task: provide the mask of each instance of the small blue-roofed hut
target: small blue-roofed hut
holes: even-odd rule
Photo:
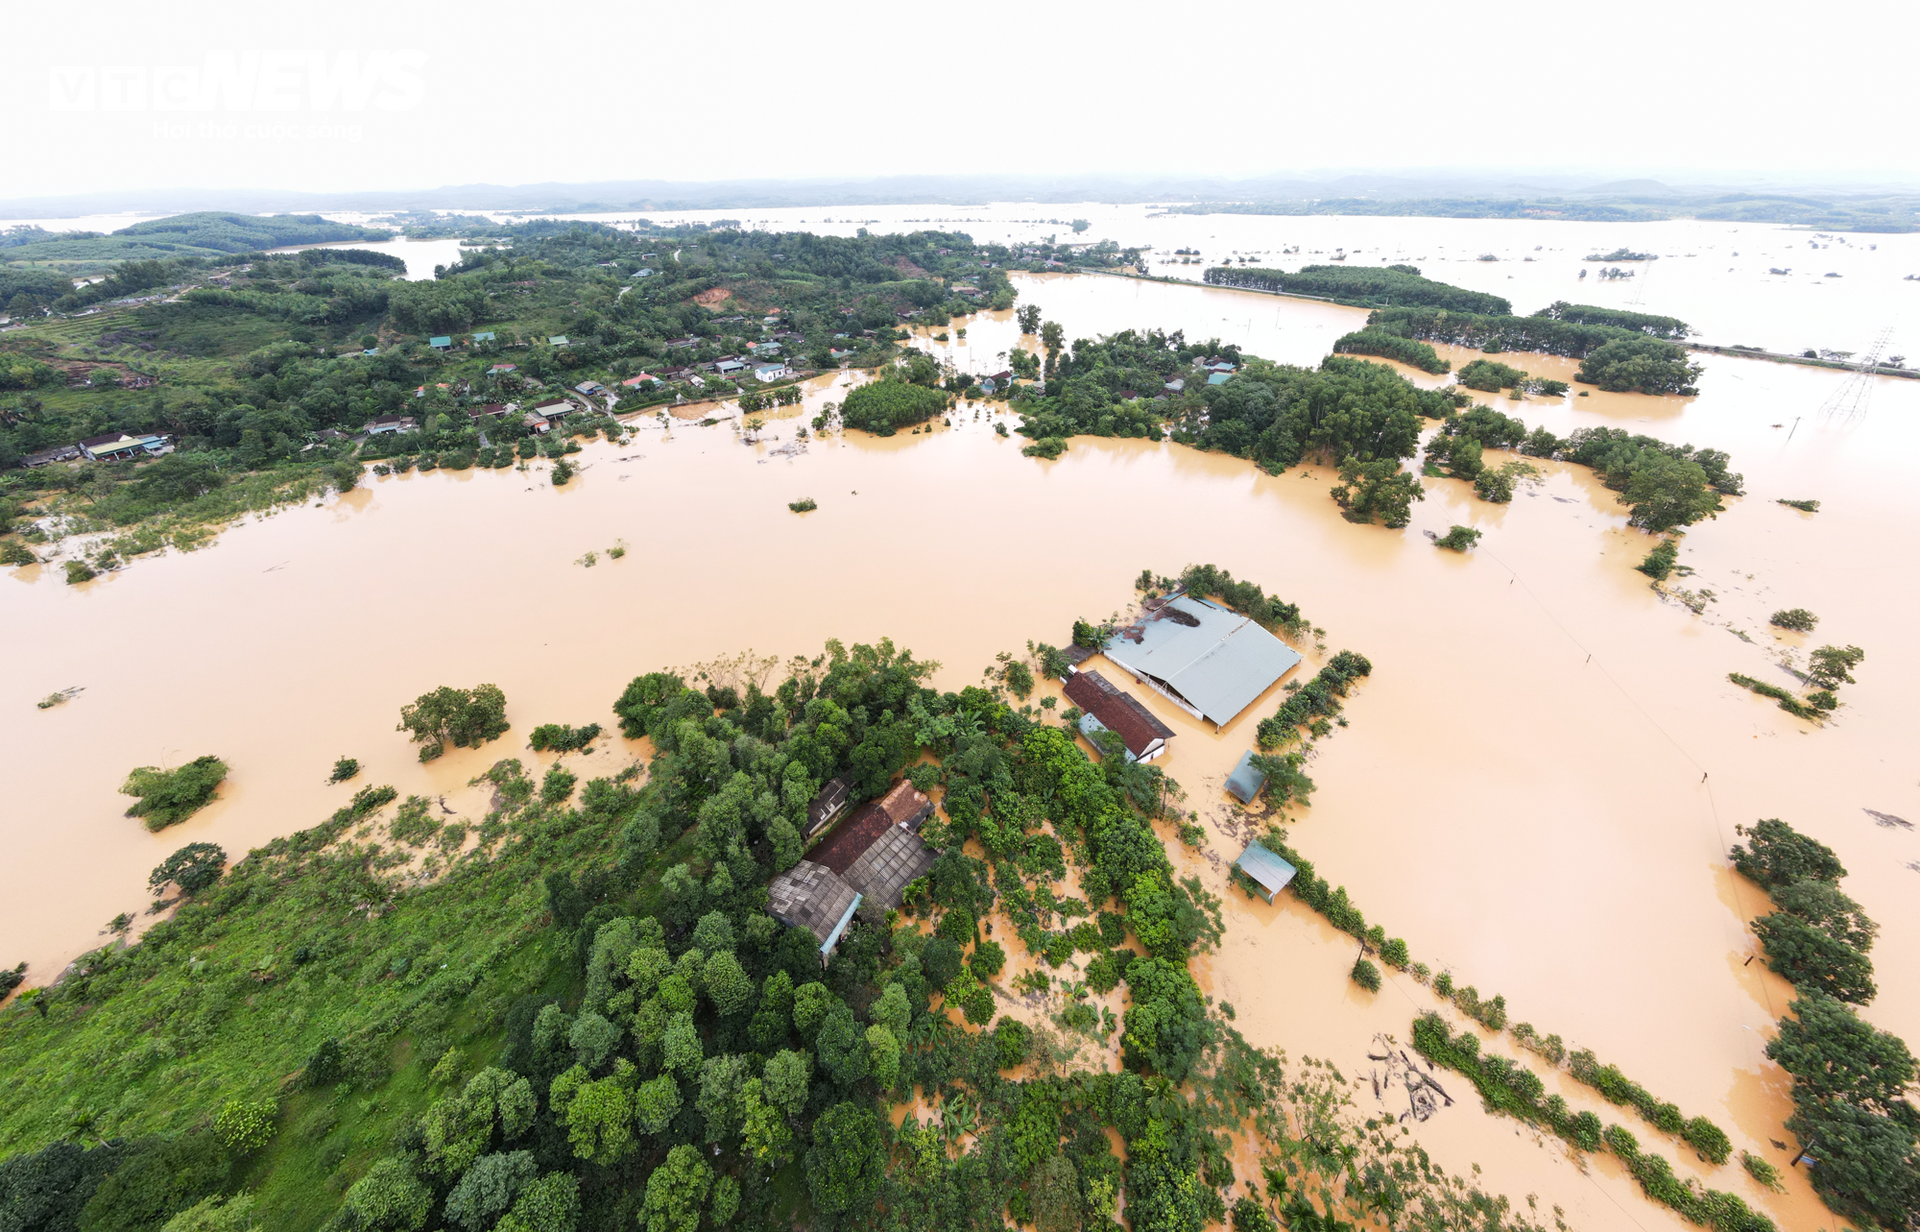
[[[1260,889],[1267,901],[1272,902],[1276,894],[1288,885],[1298,871],[1294,866],[1255,841],[1248,846],[1234,863],[1234,867],[1250,877]]]
[[[1226,789],[1244,804],[1249,804],[1263,787],[1267,776],[1253,764],[1253,754],[1250,750],[1245,752],[1225,782]]]

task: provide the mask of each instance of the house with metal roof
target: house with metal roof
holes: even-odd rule
[[[776,876],[769,884],[769,913],[786,925],[807,929],[818,941],[822,965],[852,920],[862,896],[841,876],[825,866],[803,859],[795,867]]]
[[[1179,595],[1148,612],[1138,621],[1112,635],[1102,649],[1107,658],[1194,715],[1223,728],[1302,660],[1300,655],[1250,618],[1192,595]]]
[[[479,332],[471,335],[471,342],[476,344],[484,342],[492,342],[496,340],[496,334],[493,332]]]
[[[1069,701],[1084,711],[1079,723],[1081,732],[1094,744],[1093,736],[1100,731],[1111,731],[1121,738],[1129,762],[1150,761],[1167,750],[1167,742],[1176,734],[1137,699],[1115,686],[1096,670],[1074,671],[1066,681],[1064,691]]]
[[[418,422],[411,416],[387,415],[376,417],[369,421],[365,429],[367,435],[393,434],[414,431]]]
[[[167,436],[149,433],[136,435],[116,432],[81,440],[76,447],[80,454],[92,461],[115,461],[141,456],[156,456],[171,451]]]
[[[1296,868],[1255,840],[1250,843],[1232,867],[1251,879],[1268,902],[1272,902],[1277,893],[1288,885],[1297,873]]]
[[[916,835],[903,827],[889,826],[884,829],[846,871],[843,879],[860,894],[859,912],[866,917],[882,917],[886,910],[899,907],[902,901],[904,888],[911,882],[929,873],[938,858]]]
[[[1229,372],[1216,372],[1208,377],[1208,385],[1215,386],[1223,384],[1230,380],[1233,374]]]
[[[434,336],[429,339],[429,346],[433,349],[441,351],[445,351],[450,349],[452,345],[452,340],[450,336]]]
[[[549,336],[547,340],[549,344],[554,347],[564,347],[570,345],[568,337],[564,335],[558,335],[556,336]]]
[[[809,804],[807,828],[803,837],[810,838],[823,831],[845,814],[851,803],[849,782],[844,777],[836,777],[825,784]]]
[[[790,374],[790,370],[785,362],[778,360],[756,365],[754,371],[757,380],[764,383],[780,379]]]
[[[1245,804],[1250,804],[1265,784],[1267,775],[1255,765],[1253,752],[1249,749],[1241,757],[1225,782],[1225,790]]]

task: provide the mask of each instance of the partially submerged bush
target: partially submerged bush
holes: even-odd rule
[[[813,498],[809,497],[795,501],[789,502],[787,507],[793,512],[798,513],[810,512],[818,508],[817,503]]]
[[[205,755],[171,771],[153,767],[139,767],[132,771],[119,791],[138,798],[138,802],[127,810],[126,816],[143,818],[148,830],[157,831],[185,820],[213,799],[216,790],[228,773],[227,763],[212,755]]]
[[[1448,534],[1435,540],[1435,546],[1459,552],[1466,552],[1481,538],[1482,532],[1476,529],[1456,524],[1452,526]]]
[[[1350,974],[1353,981],[1371,992],[1378,992],[1382,985],[1382,978],[1379,969],[1369,959],[1361,958],[1356,960]]]
[[[415,743],[421,744],[420,761],[430,761],[442,755],[448,743],[455,747],[475,747],[504,733],[510,727],[505,717],[505,695],[496,685],[482,684],[468,690],[442,686],[403,706],[396,730],[408,732]]]
[[[1661,541],[1643,560],[1636,568],[1657,581],[1662,581],[1668,578],[1676,566],[1679,549],[1677,540],[1669,537]]]
[[[1770,625],[1801,632],[1809,632],[1817,625],[1819,618],[1809,610],[1802,608],[1777,610],[1770,618]]]
[[[176,885],[185,895],[194,895],[218,882],[223,872],[227,859],[226,852],[215,843],[195,842],[178,849],[150,873],[149,887],[156,897],[162,895],[168,884]]]

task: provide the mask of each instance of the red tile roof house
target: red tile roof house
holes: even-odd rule
[[[1064,689],[1067,698],[1084,712],[1079,728],[1090,739],[1099,731],[1110,731],[1122,738],[1129,761],[1149,761],[1166,751],[1167,743],[1176,733],[1157,718],[1138,700],[1115,686],[1095,670],[1080,670],[1069,676]]]

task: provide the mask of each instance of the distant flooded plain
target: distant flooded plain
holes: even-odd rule
[[[1882,993],[1864,1016],[1912,1040],[1920,1035],[1920,832],[1877,825],[1864,808],[1920,821],[1920,660],[1910,642],[1920,494],[1905,474],[1920,438],[1920,383],[1880,379],[1864,417],[1817,415],[1843,374],[1711,357],[1696,400],[1607,395],[1494,405],[1561,433],[1601,423],[1729,451],[1750,492],[1684,539],[1698,615],[1631,569],[1650,545],[1587,470],[1555,463],[1508,507],[1477,502],[1464,482],[1429,479],[1407,530],[1354,526],[1337,517],[1325,466],[1268,477],[1240,460],[1167,444],[1078,438],[1057,463],[1029,460],[991,428],[999,408],[965,407],[927,434],[831,437],[790,453],[797,427],[851,378],[814,381],[807,404],[745,443],[737,422],[639,421],[631,445],[588,445],[573,483],[554,489],[544,470],[411,474],[227,530],[212,550],[149,560],[76,588],[34,567],[0,577],[0,614],[26,656],[0,687],[0,729],[15,790],[0,831],[9,889],[0,903],[0,956],[46,981],[118,912],[139,909],[147,870],[182,842],[218,841],[232,853],[323,819],[351,790],[324,782],[334,756],[358,756],[362,778],[476,810],[465,783],[503,755],[545,762],[521,746],[536,723],[611,721],[610,703],[632,674],[749,649],[782,656],[886,636],[942,663],[941,688],[972,683],[994,656],[1127,606],[1134,575],[1211,561],[1301,604],[1332,649],[1360,650],[1375,668],[1307,769],[1320,788],[1291,825],[1291,842],[1418,958],[1508,1002],[1513,1019],[1562,1035],[1781,1166],[1787,1082],[1761,1051],[1791,991],[1764,971],[1746,923],[1766,902],[1725,866],[1734,825],[1778,815],[1835,847],[1851,871],[1845,887],[1883,927],[1873,954]],[[1196,969],[1253,1042],[1326,1057],[1362,1077],[1375,1033],[1406,1034],[1432,993],[1402,978],[1371,996],[1346,980],[1353,944],[1286,897],[1273,906],[1230,893],[1226,945]],[[1243,293],[1078,276],[1022,279],[1022,295],[1078,338],[1133,325],[1208,336],[1237,319],[1254,354],[1311,364],[1361,313]],[[1482,1163],[1488,1188],[1562,1204],[1579,1228],[1682,1227],[1601,1157],[1584,1176],[1530,1131],[1485,1115],[1457,1075],[1454,1104],[1417,1133],[1450,1169]],[[1174,857],[1219,885],[1249,826],[1219,789],[1274,694],[1216,734],[1140,691],[1177,734],[1167,766],[1209,828],[1208,847]],[[423,767],[394,725],[400,705],[431,687],[485,681],[505,689],[513,732]],[[1791,685],[1774,658],[1828,641],[1869,651],[1835,719],[1819,731],[1725,681],[1732,670]],[[234,767],[217,803],[160,836],[123,817],[125,771],[211,752]],[[1836,1227],[1796,1174],[1786,1196],[1765,1195],[1734,1165],[1702,1172],[1688,1155],[1676,1166],[1771,1212],[1783,1228]],[[924,346],[984,365],[1021,340],[1007,313],[924,331]],[[1471,555],[1437,551],[1425,537],[1459,522],[1486,532]],[[1796,605],[1821,615],[1815,636],[1770,632],[1767,613]],[[65,706],[38,712],[34,700],[73,684],[86,690]],[[1509,354],[1508,363],[1564,378],[1564,362]],[[1672,1145],[1619,1110],[1603,1110],[1668,1155]],[[1776,505],[1778,497],[1820,499],[1817,516]],[[1598,1104],[1558,1077],[1576,1107]]]

